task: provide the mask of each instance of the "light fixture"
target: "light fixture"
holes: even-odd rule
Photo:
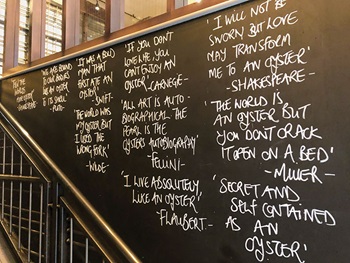
[[[100,10],[99,1],[100,0],[96,0],[95,10],[98,11]]]

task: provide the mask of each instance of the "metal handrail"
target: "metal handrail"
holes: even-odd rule
[[[122,253],[129,262],[139,263],[141,261],[131,250],[105,220],[85,197],[80,191],[72,182],[43,150],[17,121],[7,110],[0,102],[0,113],[4,118],[19,134],[26,142],[38,155],[42,160],[44,160],[58,177],[61,182],[75,197],[79,202],[82,207],[87,211],[92,218],[107,235],[113,244],[112,245],[116,246]],[[107,248],[101,247],[105,255],[113,262],[118,260],[113,260],[114,257],[112,253],[107,252]],[[17,145],[21,145],[16,138],[13,137]],[[96,237],[94,240],[98,240]]]
[[[20,176],[12,175],[0,174],[0,180],[2,179],[6,180],[17,181],[23,181],[21,182],[25,181],[34,182],[39,181],[42,179],[38,177],[26,176]]]
[[[105,258],[109,260],[110,262],[114,262],[112,258],[110,258],[108,254],[103,253],[105,251],[104,250],[100,243],[96,239],[93,234],[89,229],[87,225],[84,222],[84,221],[80,215],[75,210],[70,204],[70,203],[66,198],[62,197],[60,197],[60,200],[63,206],[69,211],[71,215],[83,230],[90,238],[94,243],[98,249],[102,252]]]

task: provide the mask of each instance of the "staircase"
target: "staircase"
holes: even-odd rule
[[[14,255],[11,248],[8,243],[6,239],[7,239],[2,232],[4,231],[0,231],[0,263],[18,262],[16,255]]]
[[[40,167],[23,153],[23,149],[15,143],[15,138],[10,136],[7,130],[1,127],[0,132],[0,223],[18,261],[20,262],[109,262],[92,237],[88,234],[89,230],[85,226],[78,214],[74,212],[62,195],[64,191],[59,182],[43,173]]]

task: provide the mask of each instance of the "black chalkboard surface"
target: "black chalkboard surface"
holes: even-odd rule
[[[350,232],[349,121],[349,47],[350,3],[346,1],[316,1],[268,0],[255,1],[232,7],[125,42],[28,73],[2,80],[1,103],[7,108],[96,208],[103,217],[144,262],[345,262],[350,260]]]

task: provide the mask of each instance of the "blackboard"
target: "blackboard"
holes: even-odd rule
[[[147,262],[348,262],[350,255],[350,191],[349,104],[350,62],[349,47],[350,3],[346,1],[316,1],[269,0],[250,2],[222,10],[86,54],[21,75],[1,80],[1,102],[72,181],[140,259]]]

